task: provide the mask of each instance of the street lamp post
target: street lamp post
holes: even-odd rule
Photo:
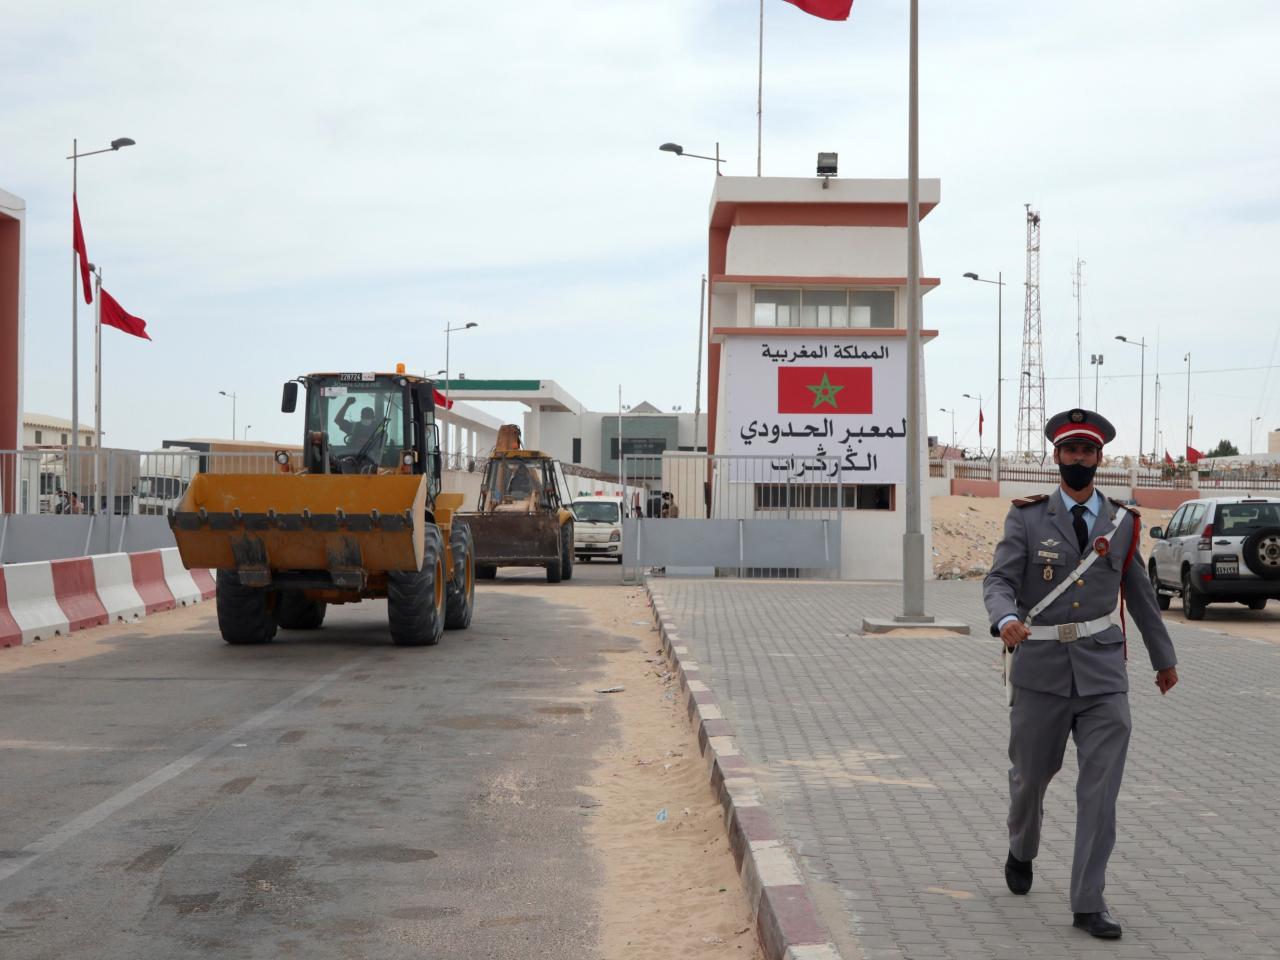
[[[78,476],[79,422],[78,415],[78,317],[79,277],[78,252],[73,249],[72,264],[72,310],[71,369],[72,401],[71,405],[72,435],[72,476]],[[73,164],[73,207],[75,207],[78,184],[78,160],[83,157],[117,151],[124,147],[135,145],[135,140],[125,137],[112,140],[109,147],[85,152],[78,152],[78,140],[73,138],[73,153],[67,157]]]
[[[1249,423],[1249,453],[1251,457],[1254,452],[1253,440],[1254,426],[1257,422],[1261,420],[1261,415],[1252,418]]]
[[[947,413],[951,415],[951,446],[954,451],[956,446],[955,409],[940,408],[940,412]]]
[[[978,401],[979,419],[979,455],[983,457],[982,432],[982,425],[983,413],[982,398],[981,394],[973,395],[966,393],[962,397]]]
[[[994,479],[998,482],[1000,478],[1000,464],[1002,452],[1002,296],[1004,283],[1001,270],[994,281],[980,277],[976,272],[966,272],[963,276],[974,281],[997,285],[998,295],[997,336],[997,432],[995,456],[995,472]]]
[[[1140,376],[1140,425],[1139,448],[1139,464],[1143,451],[1143,445],[1145,418],[1144,408],[1145,396],[1145,352],[1146,346],[1144,337],[1136,341],[1121,335],[1116,335],[1115,340],[1139,347],[1141,351]]]
[[[1095,398],[1094,409],[1097,410],[1099,397],[1099,385],[1100,369],[1104,362],[1104,355],[1100,354],[1091,354],[1091,363],[1095,368]],[[1140,411],[1140,428],[1139,459],[1142,453],[1141,424],[1142,415]]]
[[[220,395],[230,398],[232,402],[232,426],[231,437],[233,441],[236,431],[236,402],[237,396],[234,392],[230,392],[219,390]]]
[[[252,425],[247,425],[244,431],[243,440],[247,442],[248,432],[252,429]]]
[[[448,416],[448,411],[451,403],[450,398],[450,376],[449,372],[450,362],[450,337],[452,332],[464,331],[478,326],[478,322],[468,322],[464,325],[456,327],[446,325],[446,337],[445,398],[445,415]],[[452,419],[449,417],[449,424],[452,428]]]
[[[689,157],[713,161],[716,165],[716,172],[717,176],[721,176],[720,165],[727,161],[719,155],[719,141],[715,145],[715,156],[700,155],[686,152],[683,147],[679,144],[668,142],[660,145],[659,150],[672,153],[677,156]]]
[[[1189,461],[1190,455],[1192,432],[1192,420],[1190,408],[1191,376],[1191,367],[1190,354],[1189,352],[1184,355],[1184,360],[1187,365],[1186,417],[1187,421],[1186,426],[1186,456]]]

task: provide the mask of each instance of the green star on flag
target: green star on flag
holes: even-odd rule
[[[826,372],[824,370],[821,383],[812,385],[806,385],[806,389],[812,392],[814,396],[813,405],[814,410],[824,403],[829,403],[833,409],[838,409],[837,396],[839,392],[846,388],[842,385],[835,385],[831,383]]]

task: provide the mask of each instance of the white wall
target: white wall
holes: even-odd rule
[[[736,226],[729,233],[725,273],[732,275],[750,275],[812,277],[901,277],[906,275],[906,229],[887,227],[773,226]]]

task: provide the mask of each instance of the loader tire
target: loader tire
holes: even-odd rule
[[[306,598],[303,594],[294,592],[282,592],[277,603],[277,611],[279,626],[284,629],[305,630],[312,630],[320,628],[324,621],[328,604],[322,600],[313,600]]]
[[[474,610],[476,573],[473,543],[469,527],[465,522],[454,520],[451,527],[450,542],[453,564],[453,575],[447,586],[445,628],[450,629],[466,629],[470,624]]]
[[[562,580],[567,581],[572,579],[574,562],[573,543],[573,529],[571,524],[567,524],[561,527],[561,572]]]
[[[241,584],[238,574],[231,570],[218,570],[216,581],[216,607],[220,632],[225,642],[232,645],[265,644],[274,639],[277,629],[278,592],[269,589],[246,587]]]
[[[563,534],[562,532],[560,550],[557,556],[546,565],[546,578],[548,583],[559,583],[563,578]]]
[[[428,524],[425,531],[423,562],[421,570],[414,572],[393,571],[388,574],[387,595],[388,621],[393,643],[398,646],[415,646],[434,645],[439,642],[444,626],[446,588],[443,561],[443,541],[438,527]]]

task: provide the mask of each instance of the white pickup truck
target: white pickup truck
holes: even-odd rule
[[[628,514],[625,499],[617,496],[593,496],[576,498],[570,505],[575,516],[574,533],[574,551],[578,560],[585,561],[597,557],[604,557],[622,563],[622,521]]]

